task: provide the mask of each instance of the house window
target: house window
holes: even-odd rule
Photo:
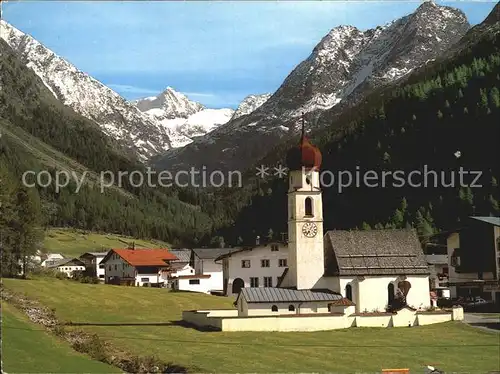
[[[353,300],[352,293],[352,287],[349,283],[347,286],[346,284],[346,291],[345,289],[346,298],[352,301]]]
[[[254,287],[259,287],[259,278],[257,277],[251,277],[250,280],[250,286],[256,288]]]
[[[261,267],[270,267],[270,260],[266,259],[262,260],[261,261]]]
[[[272,282],[272,277],[264,277],[264,287],[273,287]]]
[[[287,267],[287,259],[279,259],[279,267]]]
[[[141,282],[145,283],[143,282],[149,282],[149,278],[141,278]]]
[[[114,269],[116,272],[117,268],[117,264],[114,265]]]
[[[99,265],[100,270],[101,269],[105,269],[105,265]]]
[[[279,251],[279,246],[277,244],[273,244],[272,246],[271,244],[271,251]]]
[[[291,311],[295,311],[295,309],[294,305],[289,305],[288,310]]]
[[[272,312],[278,312],[278,307],[275,305],[273,305],[271,309]]]
[[[200,284],[200,280],[198,279],[190,279],[189,282],[189,284],[195,285],[199,285]]]
[[[313,216],[312,199],[309,197],[308,196],[305,200],[305,215],[308,216]]]
[[[111,265],[110,266],[109,264],[108,269],[110,272],[112,268],[111,269]]]
[[[250,260],[242,260],[241,263],[241,267],[244,268],[250,268]]]
[[[460,267],[460,259],[459,250],[457,247],[456,250],[455,248],[451,257],[451,266],[456,267]]]

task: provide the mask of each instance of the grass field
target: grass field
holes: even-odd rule
[[[135,242],[136,248],[169,248],[168,244],[158,241],[146,241],[118,235],[110,234],[100,234],[81,230],[58,228],[48,229],[45,236],[44,245],[45,250],[49,253],[60,253],[68,257],[74,256],[77,257],[88,251],[99,251],[112,248],[125,248]]]
[[[4,368],[7,373],[79,373],[83,372],[104,373],[121,372],[118,369],[100,362],[94,361],[87,357],[72,350],[70,346],[44,331],[42,327],[31,323],[24,314],[6,303],[2,303],[2,353]]]
[[[500,369],[500,360],[498,355],[500,344],[498,335],[481,331],[458,322],[411,328],[356,328],[327,332],[295,333],[202,332],[172,323],[181,319],[181,310],[231,307],[231,300],[225,298],[192,293],[174,293],[161,289],[82,284],[69,281],[42,279],[24,281],[5,279],[4,284],[8,289],[25,294],[56,310],[56,314],[61,320],[84,324],[83,329],[97,333],[117,347],[142,355],[156,355],[162,360],[185,366],[197,372],[327,372],[379,372],[383,368],[408,368],[422,373],[426,364],[434,364],[445,371],[483,373]]]

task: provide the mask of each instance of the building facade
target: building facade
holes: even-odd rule
[[[49,269],[54,269],[65,274],[69,277],[73,277],[75,271],[85,271],[85,264],[81,260],[74,258],[68,258],[64,259],[60,259],[53,262],[46,266]]]
[[[222,262],[223,284],[224,295],[228,296],[232,295],[236,295],[245,287],[277,287],[284,270],[288,267],[288,247],[286,243],[276,242],[271,242],[264,245],[257,245],[253,247],[240,248],[217,258],[216,262]]]
[[[104,282],[105,278],[105,266],[101,263],[104,258],[109,251],[105,251],[103,252],[87,252],[80,256],[80,260],[85,263],[86,271],[89,276],[97,277],[100,281]]]
[[[223,274],[222,263],[215,261],[217,258],[234,250],[234,248],[196,248],[191,250],[190,266],[193,267],[196,275],[209,275],[208,286],[210,292],[219,293],[223,293]]]
[[[135,286],[165,287],[168,281],[172,268],[170,262],[177,259],[172,253],[165,249],[111,249],[101,262],[105,268],[105,283]]]
[[[450,233],[447,237],[447,246],[449,262],[449,284],[452,297],[459,297],[480,296],[500,303],[500,217],[470,217],[468,222],[462,228]]]

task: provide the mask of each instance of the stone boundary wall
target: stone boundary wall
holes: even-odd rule
[[[184,322],[202,328],[208,328],[223,331],[278,331],[282,332],[299,331],[322,331],[348,328],[353,327],[396,327],[419,326],[458,320],[463,320],[463,308],[455,307],[450,311],[444,311],[424,312],[404,310],[394,313],[371,313],[346,315],[341,313],[267,316],[256,316],[238,317],[238,311],[229,309],[223,310],[198,310],[184,311],[182,317]]]

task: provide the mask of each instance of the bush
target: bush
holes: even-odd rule
[[[56,278],[59,279],[65,280],[69,278],[68,277],[67,274],[59,271],[57,271],[55,275]]]
[[[92,358],[97,361],[106,362],[108,358],[106,353],[106,349],[104,344],[96,334],[89,337],[91,338],[81,341],[76,341],[73,345],[73,347],[76,351],[87,354]]]

